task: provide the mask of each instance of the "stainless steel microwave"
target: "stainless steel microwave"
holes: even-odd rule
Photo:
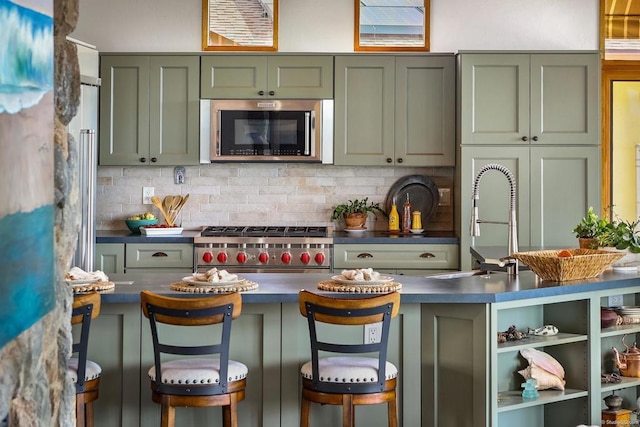
[[[201,163],[218,162],[298,162],[333,163],[333,100],[201,100],[200,120],[201,124],[200,139]]]

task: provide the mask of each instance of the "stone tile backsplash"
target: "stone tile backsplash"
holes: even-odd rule
[[[155,206],[142,204],[142,186],[154,187],[156,195],[162,198],[169,194],[191,195],[180,216],[182,225],[187,229],[196,229],[210,225],[334,225],[330,219],[332,206],[350,199],[368,197],[371,201],[383,203],[390,187],[399,179],[407,175],[420,174],[430,177],[439,188],[450,188],[453,193],[454,168],[409,168],[363,167],[283,163],[275,164],[218,163],[209,165],[187,166],[185,184],[174,184],[174,167],[98,167],[97,184],[97,230],[127,229],[123,219],[149,210],[162,220],[161,215]],[[429,230],[453,230],[453,206],[440,206],[434,220],[425,226]],[[371,229],[387,229],[386,217],[375,220],[372,215],[367,226]]]

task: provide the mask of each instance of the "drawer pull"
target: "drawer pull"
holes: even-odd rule
[[[435,255],[431,253],[427,252],[426,252],[419,255],[420,258],[435,258]]]
[[[168,255],[164,252],[156,252],[151,256],[154,257],[167,257]]]
[[[361,253],[356,256],[359,258],[373,258],[373,255],[369,253]]]

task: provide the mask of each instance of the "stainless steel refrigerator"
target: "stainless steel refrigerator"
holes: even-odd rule
[[[77,45],[81,79],[81,99],[77,114],[68,126],[68,130],[78,144],[78,175],[80,198],[80,204],[82,211],[76,251],[72,265],[79,267],[86,271],[94,271],[96,217],[95,216],[96,202],[96,185],[98,146],[97,130],[98,126],[98,106],[100,81],[99,74],[99,53],[95,46],[74,39],[67,38]]]

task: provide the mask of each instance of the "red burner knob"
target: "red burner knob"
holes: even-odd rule
[[[300,254],[300,259],[303,264],[307,264],[310,262],[311,258],[310,254],[307,252]]]
[[[281,259],[282,263],[286,264],[290,264],[291,260],[291,255],[289,252],[285,252],[281,255]]]
[[[246,253],[242,252],[241,252],[237,254],[236,259],[240,264],[244,264],[247,260],[247,256]]]
[[[259,262],[263,263],[263,264],[268,262],[269,258],[269,256],[267,252],[261,252],[258,257]]]
[[[209,263],[213,261],[213,256],[211,252],[205,252],[202,256],[202,258],[205,263]]]
[[[317,253],[314,258],[315,262],[319,265],[321,265],[323,264],[325,260],[325,256],[324,253]]]
[[[219,252],[217,255],[217,261],[221,263],[225,263],[227,261],[228,257],[227,253],[225,252]]]

